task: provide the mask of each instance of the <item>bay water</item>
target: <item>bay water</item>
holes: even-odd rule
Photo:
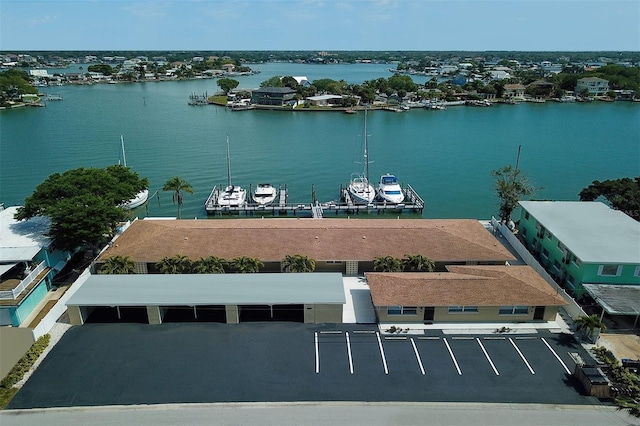
[[[103,167],[117,163],[120,156],[120,134],[124,137],[128,167],[150,180],[150,194],[159,193],[145,206],[134,211],[135,216],[176,216],[170,193],[160,191],[165,181],[178,175],[194,186],[194,195],[185,194],[182,217],[207,218],[203,205],[213,186],[227,184],[226,139],[230,142],[232,183],[248,188],[264,182],[288,187],[291,203],[310,203],[313,187],[320,202],[338,200],[340,186],[347,183],[352,172],[363,171],[364,114],[298,111],[251,111],[233,112],[217,106],[188,106],[189,94],[216,93],[216,79],[201,80],[49,87],[41,91],[63,95],[63,101],[49,101],[46,108],[24,108],[0,112],[0,203],[19,206],[48,175],[79,167]],[[488,218],[498,212],[491,170],[515,163],[519,145],[521,149],[519,167],[539,189],[532,199],[577,200],[579,191],[595,180],[640,176],[640,103],[623,102],[561,103],[548,102],[544,104],[495,105],[488,108],[450,107],[445,111],[414,109],[401,113],[374,111],[368,112],[370,178],[375,183],[382,173],[395,173],[403,183],[412,185],[426,202],[424,218]],[[261,74],[237,77],[241,88],[253,88],[274,75],[306,76],[310,79],[329,78],[355,83],[391,75],[386,64],[314,65],[285,63],[251,64]],[[413,77],[420,84],[427,77]]]

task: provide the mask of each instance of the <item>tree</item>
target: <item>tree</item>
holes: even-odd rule
[[[182,255],[178,255],[171,257],[164,257],[160,262],[156,264],[156,268],[163,274],[179,274],[190,273],[192,269],[193,262],[186,256]]]
[[[181,217],[181,208],[183,204],[183,192],[187,192],[193,194],[194,190],[190,184],[181,178],[176,176],[167,181],[164,185],[162,189],[164,191],[173,191],[172,199],[174,204],[177,204],[178,208],[178,212],[177,217],[179,220]]]
[[[404,270],[419,272],[433,272],[435,268],[435,262],[431,259],[422,255],[406,255],[402,260]]]
[[[198,260],[193,262],[191,269],[191,272],[199,274],[203,274],[224,273],[228,263],[225,259],[219,257],[213,256],[209,256],[205,258],[201,258]]]
[[[307,272],[311,272],[315,271],[316,264],[315,260],[303,255],[296,254],[294,255],[286,255],[282,262],[284,272],[300,273]]]
[[[491,173],[496,179],[494,184],[499,200],[499,213],[503,222],[509,221],[513,210],[517,207],[521,197],[526,196],[530,196],[535,192],[535,188],[528,180],[522,171],[509,165],[493,171]]]
[[[135,262],[128,256],[117,255],[106,258],[104,262],[99,271],[99,273],[104,274],[136,274]]]
[[[387,272],[403,272],[403,260],[390,256],[385,256],[383,257],[376,257],[374,260],[374,270],[378,271]]]
[[[259,272],[260,268],[264,266],[263,262],[258,258],[246,257],[236,257],[230,262],[230,267],[238,273],[255,273]]]
[[[272,77],[267,80],[263,81],[260,85],[261,88],[268,87],[284,87],[284,85],[282,81],[282,76],[275,76],[273,77]]]
[[[53,174],[38,185],[32,195],[26,198],[23,207],[19,208],[15,216],[18,221],[38,216],[48,217],[52,222],[48,232],[53,248],[66,251],[72,251],[79,247],[88,247],[95,251],[112,238],[119,223],[127,219],[127,215],[122,205],[148,186],[148,180],[139,176],[124,166],[117,165],[105,168],[81,168]]]
[[[225,94],[227,94],[232,90],[236,88],[239,84],[239,81],[232,79],[226,78],[222,78],[217,81],[217,85],[223,90]]]
[[[576,329],[584,332],[587,338],[594,341],[598,341],[597,340],[599,333],[595,333],[595,329],[600,329],[601,332],[606,332],[607,328],[605,325],[596,314],[588,316],[581,316],[575,320]]]
[[[636,220],[640,222],[640,177],[630,178],[627,177],[618,179],[601,181],[595,180],[587,187],[582,190],[579,195],[581,201],[593,201],[600,197],[604,197],[611,206],[615,209],[620,210]]]

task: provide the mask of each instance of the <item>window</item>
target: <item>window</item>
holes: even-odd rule
[[[638,277],[639,275],[640,277],[640,266],[636,266],[634,274],[634,276]]]
[[[547,229],[546,234],[546,238],[550,240],[552,240],[553,236],[553,234],[549,231]]]
[[[574,277],[570,274],[568,274],[567,277],[567,282],[572,288],[575,287],[575,281]]]
[[[524,216],[525,220],[529,220],[529,216],[530,217],[528,210],[527,212],[526,210]]]
[[[556,260],[554,260],[553,265],[554,268],[559,272],[561,267],[560,263]]]
[[[525,236],[527,235],[527,228],[522,228],[522,235]]]
[[[387,314],[390,315],[417,315],[417,307],[413,306],[389,306],[387,309]]]
[[[499,309],[499,315],[524,315],[528,314],[529,310],[529,306],[501,306]]]
[[[542,252],[542,256],[546,259],[548,259],[549,255],[549,253],[547,249],[545,248],[543,248]]]
[[[581,262],[580,259],[574,256],[572,259],[572,263],[578,268],[582,267],[581,266]]]
[[[478,311],[478,307],[476,306],[451,306],[447,309],[449,313],[477,313]]]
[[[598,271],[598,275],[601,276],[620,276],[622,271],[622,265],[600,265]]]

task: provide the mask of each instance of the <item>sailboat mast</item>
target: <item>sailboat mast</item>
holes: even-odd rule
[[[367,123],[367,111],[365,108],[365,113],[364,134],[365,132],[364,139],[365,137],[364,144],[364,151],[365,173],[365,177],[367,181],[367,185],[369,181],[369,171],[368,150],[368,144]]]
[[[126,168],[127,165],[126,164],[126,157],[124,145],[123,137],[121,134],[121,148],[122,152],[123,164]]]
[[[230,162],[229,143],[229,138],[227,135],[227,163],[228,181],[228,186],[231,186],[231,181]]]

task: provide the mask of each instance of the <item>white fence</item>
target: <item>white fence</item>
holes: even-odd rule
[[[527,265],[531,267],[557,291],[565,300],[569,304],[565,308],[566,312],[574,319],[587,315],[579,305],[547,272],[507,226],[501,223],[492,216],[491,223],[492,227],[500,232],[508,242],[514,249]]]
[[[89,268],[87,268],[76,280],[65,293],[42,319],[34,329],[33,331],[34,339],[36,340],[40,337],[48,333],[60,317],[65,312],[67,308],[66,304],[69,299],[90,276]]]
[[[45,262],[43,261],[32,271],[13,289],[0,292],[0,300],[15,300],[29,285],[41,272],[45,270],[46,266]]]

